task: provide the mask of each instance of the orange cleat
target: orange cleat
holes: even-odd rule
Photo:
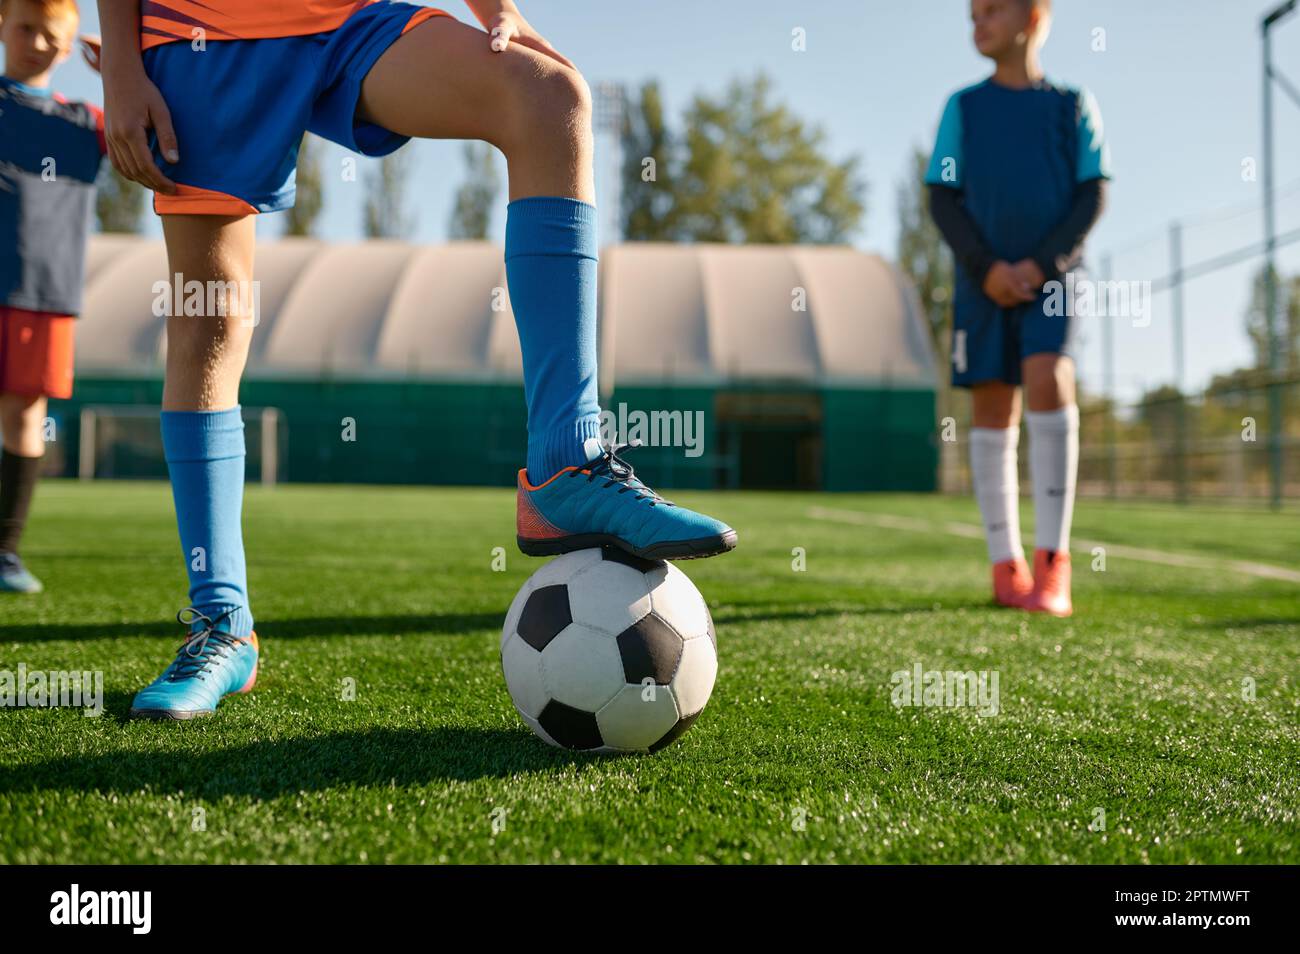
[[[1068,552],[1037,549],[1034,558],[1034,583],[1033,590],[1024,608],[1034,612],[1043,612],[1060,617],[1072,616],[1071,583],[1071,564]]]
[[[1024,608],[1033,591],[1034,582],[1027,564],[1022,557],[993,564],[994,600],[1000,605],[1017,608]]]

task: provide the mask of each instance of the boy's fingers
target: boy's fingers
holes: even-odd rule
[[[507,24],[495,26],[491,32],[491,49],[495,52],[501,52],[506,49],[510,41],[517,35],[517,31],[513,24]]]
[[[128,179],[133,179],[129,169],[114,141],[110,139],[106,143],[111,165],[119,174]]]
[[[111,157],[115,166],[124,177],[132,181],[141,182],[141,175],[130,152],[123,143],[110,139],[109,144]]]
[[[153,127],[157,136],[159,147],[166,161],[173,164],[179,161],[178,144],[169,111],[165,104],[160,103],[155,107],[152,118]]]
[[[155,164],[143,128],[138,128],[128,141],[128,148],[138,175],[136,181],[164,194],[173,194],[175,190],[174,184],[162,174]]]

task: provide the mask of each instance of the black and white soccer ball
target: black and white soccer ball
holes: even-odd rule
[[[718,668],[715,631],[705,600],[685,574],[671,563],[640,559],[613,547],[565,553],[540,568],[520,589],[506,616],[501,643],[502,666],[510,695],[524,722],[545,742],[569,749],[605,752],[656,752],[682,735],[702,712],[711,694]]]

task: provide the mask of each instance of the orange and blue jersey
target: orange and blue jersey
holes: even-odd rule
[[[178,185],[175,195],[154,194],[157,213],[239,215],[288,209],[294,203],[297,150],[306,131],[367,156],[382,156],[400,147],[409,138],[355,118],[363,81],[374,64],[403,33],[431,18],[448,16],[438,9],[392,0],[142,0],[141,31],[145,70],[169,106],[181,158],[176,164],[165,162],[155,144],[153,157],[164,174]],[[202,36],[202,47],[192,42]]]
[[[377,0],[290,0],[286,2],[269,2],[260,0],[140,0],[141,49],[145,49],[179,40],[191,42],[200,35],[206,40],[236,40],[287,37],[329,32],[338,28],[354,13]]]
[[[81,306],[86,240],[92,223],[96,180],[105,151],[102,112],[88,104],[69,101],[46,90],[0,77],[0,307],[58,315],[76,315]]]

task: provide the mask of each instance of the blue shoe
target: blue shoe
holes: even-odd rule
[[[256,681],[259,651],[256,633],[241,639],[217,628],[231,610],[212,620],[191,607],[177,614],[178,621],[192,630],[174,660],[156,680],[137,694],[129,711],[132,718],[181,720],[212,715],[217,705],[227,694],[250,692]]]
[[[549,556],[576,550],[612,545],[643,559],[673,560],[712,556],[735,548],[737,533],[724,523],[666,501],[634,476],[633,468],[617,454],[635,445],[615,445],[582,467],[568,466],[537,487],[529,483],[526,470],[519,470],[517,502],[517,542],[522,552],[531,556]]]
[[[10,553],[0,553],[0,593],[7,592],[12,593],[33,594],[43,592],[43,586],[39,579],[30,573],[16,554]]]

